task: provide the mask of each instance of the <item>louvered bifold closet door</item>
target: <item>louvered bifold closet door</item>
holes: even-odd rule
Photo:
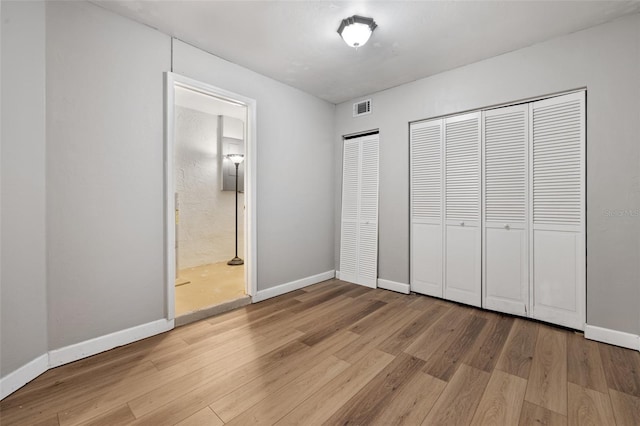
[[[433,296],[443,297],[442,195],[442,166],[443,120],[439,119],[431,121],[411,124],[410,129],[410,226],[411,250],[410,273],[410,283],[412,291]]]
[[[531,185],[530,201],[533,207],[532,223],[530,238],[532,246],[532,267],[533,317],[538,319],[573,328],[583,330],[585,322],[585,285],[586,263],[585,240],[585,100],[584,91],[531,103],[530,137],[532,142]]]
[[[378,134],[360,138],[361,148],[360,186],[359,241],[357,283],[370,287],[375,288],[377,283],[378,231],[378,175],[379,159]]]
[[[378,134],[344,140],[341,236],[340,259],[340,279],[362,285],[375,288],[377,279],[378,229],[378,169],[379,157]]]
[[[444,144],[445,148],[444,155],[445,194],[444,198],[445,238],[444,298],[476,306],[481,305],[481,179],[481,131],[480,112],[447,118],[444,122]]]
[[[483,207],[483,307],[503,312],[524,316],[528,314],[529,294],[527,206],[528,182],[528,133],[529,105],[525,104],[485,111],[483,117]]]
[[[344,140],[343,163],[342,213],[341,226],[340,273],[340,279],[351,282],[357,281],[358,259],[358,225],[359,207],[360,145],[357,139]]]

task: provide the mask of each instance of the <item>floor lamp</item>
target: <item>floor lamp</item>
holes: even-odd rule
[[[238,171],[239,165],[243,162],[244,158],[244,154],[230,154],[225,157],[234,162],[236,173],[235,206],[236,204],[235,211],[235,257],[226,263],[229,265],[235,266],[236,265],[244,265],[244,260],[238,257]]]

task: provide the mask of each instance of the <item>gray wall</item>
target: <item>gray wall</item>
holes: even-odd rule
[[[640,330],[640,216],[612,217],[607,215],[607,209],[640,209],[640,15],[634,15],[619,20],[387,90],[372,95],[372,113],[367,116],[352,118],[352,100],[336,107],[336,163],[341,164],[341,135],[376,128],[380,129],[379,277],[403,283],[409,283],[409,215],[408,125],[410,121],[459,112],[582,87],[588,87],[587,114],[587,324],[638,334]],[[339,266],[341,168],[337,167],[335,174],[336,265]]]
[[[163,72],[170,70],[170,37],[87,3],[57,2],[47,4],[47,222],[49,334],[49,349],[55,349],[156,320],[165,317],[163,234]]]
[[[85,2],[2,3],[2,264],[1,275],[2,363],[0,372],[3,376],[46,352],[165,317],[163,239],[163,72],[171,69],[171,40],[168,36]],[[326,102],[179,42],[175,43],[174,70],[258,100],[258,221],[258,287],[263,289],[333,269],[333,135],[334,105]]]
[[[0,375],[3,376],[42,355],[47,351],[46,265],[45,240],[45,4],[40,2],[10,2],[2,1],[0,5],[1,15],[1,48],[2,54],[1,77],[1,142],[0,155],[1,209],[0,322]]]
[[[179,41],[175,41],[173,55],[175,72],[257,100],[257,260],[258,290],[264,289],[334,269],[334,188],[333,175],[335,170],[333,135],[334,105],[214,56]]]
[[[47,4],[47,189],[49,349],[59,348],[165,317],[163,262],[163,72],[171,69],[171,41],[168,36],[88,3],[55,2]],[[258,285],[260,290],[333,269],[333,133],[334,105],[328,103],[177,41],[173,49],[174,71],[258,100],[258,148],[257,169]]]

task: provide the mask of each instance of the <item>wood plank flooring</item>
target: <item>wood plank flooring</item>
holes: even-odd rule
[[[638,352],[586,340],[581,334],[539,323],[418,295],[403,295],[379,289],[369,289],[334,279],[230,312],[48,371],[0,403],[0,425],[250,425],[531,425],[640,425],[640,356]]]

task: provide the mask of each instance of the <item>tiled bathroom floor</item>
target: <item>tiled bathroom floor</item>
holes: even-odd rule
[[[239,298],[245,295],[244,272],[244,265],[236,266],[228,266],[225,261],[181,270],[175,283],[179,284],[175,288],[175,315],[178,316]],[[188,280],[189,284],[180,284]]]

